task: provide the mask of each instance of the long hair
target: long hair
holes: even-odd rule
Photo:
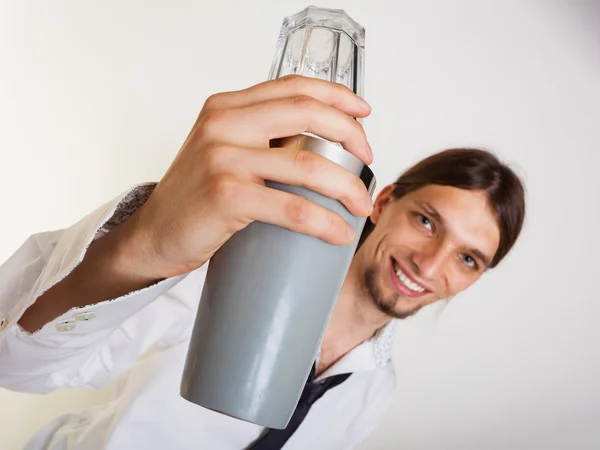
[[[453,148],[436,153],[422,160],[404,172],[395,182],[392,196],[397,199],[427,185],[435,185],[450,186],[463,189],[484,191],[487,195],[488,202],[495,214],[500,231],[499,247],[490,264],[490,268],[496,267],[512,248],[520,235],[525,217],[525,194],[523,185],[516,173],[494,155],[486,150],[471,148]],[[358,243],[358,249],[376,226],[368,218]]]

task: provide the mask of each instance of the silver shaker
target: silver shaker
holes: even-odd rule
[[[340,202],[305,188],[267,181],[266,186],[304,197],[338,214],[356,229],[356,237],[352,243],[344,246],[331,245],[322,240],[266,223],[255,222],[233,235],[210,260],[184,368],[180,391],[183,398],[198,405],[248,422],[275,429],[285,429],[293,413],[313,364],[354,254],[366,219],[353,216]],[[311,7],[284,19],[269,79],[295,74],[328,80],[346,85],[358,95],[363,96],[365,30],[342,10]],[[369,167],[338,144],[309,134],[273,140],[272,147],[291,147],[318,153],[358,175],[371,195],[375,187],[375,177]]]

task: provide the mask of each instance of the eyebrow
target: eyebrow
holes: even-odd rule
[[[488,268],[490,264],[489,258],[487,256],[477,249],[472,248],[468,251],[472,253],[483,262],[484,266],[484,270]]]
[[[444,220],[440,213],[430,204],[427,202],[422,201],[418,203],[428,212],[428,214],[443,226],[444,226]],[[475,248],[472,248],[468,250],[477,258],[484,263],[484,268],[488,268],[490,264],[490,258],[486,256],[483,252]]]

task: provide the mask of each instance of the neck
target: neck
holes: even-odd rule
[[[325,369],[361,343],[373,337],[375,333],[389,322],[391,318],[379,309],[364,288],[364,274],[358,258],[354,258],[334,310],[322,342],[322,359],[321,369]]]

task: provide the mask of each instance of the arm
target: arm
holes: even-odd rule
[[[269,148],[273,138],[309,132],[338,143],[368,164],[372,158],[362,126],[352,118],[369,116],[370,109],[350,90],[338,84],[295,76],[271,81],[241,91],[218,94],[208,100],[179,152],[159,184],[151,190],[139,187],[117,202],[111,202],[63,232],[40,235],[26,244],[0,271],[0,385],[41,391],[64,386],[80,385],[97,378],[95,373],[114,373],[135,359],[145,347],[137,341],[150,342],[146,335],[156,336],[165,322],[162,317],[148,329],[134,325],[135,333],[123,332],[122,328],[190,273],[201,268],[232,235],[254,221],[261,221],[320,238],[333,244],[343,245],[353,240],[353,231],[341,216],[306,199],[265,186],[265,179],[302,186],[341,201],[354,215],[366,216],[372,211],[372,199],[359,178],[321,155],[296,149]],[[131,197],[141,196],[140,192],[148,194],[139,210],[122,205]],[[116,211],[130,212],[128,220],[110,219]],[[108,348],[126,355],[115,364],[113,354]],[[127,354],[128,338],[136,350]],[[87,375],[82,376],[78,366],[85,366]],[[169,317],[173,310],[166,307],[164,314]],[[92,311],[98,318],[86,320]],[[102,367],[108,359],[110,368]]]
[[[94,240],[86,251],[84,260],[73,269],[71,273],[36,299],[34,303],[26,310],[17,323],[26,331],[32,334],[46,324],[72,309],[120,297],[130,292],[137,291],[154,284],[161,280],[143,274],[141,269],[144,265],[144,256],[140,250],[141,246],[135,240],[132,231],[136,220],[135,213],[129,219],[102,238]]]
[[[42,393],[58,388],[82,386],[101,387],[128,366],[141,354],[175,329],[181,329],[181,317],[192,317],[201,285],[192,277],[184,276],[148,281],[128,271],[115,272],[115,267],[102,267],[103,263],[109,265],[117,258],[106,253],[112,242],[121,242],[120,227],[126,224],[131,214],[146,200],[154,185],[141,185],[97,209],[79,222],[64,230],[37,234],[28,239],[16,253],[0,267],[0,382],[0,386],[19,391]],[[90,287],[84,285],[86,270],[90,278]]]

